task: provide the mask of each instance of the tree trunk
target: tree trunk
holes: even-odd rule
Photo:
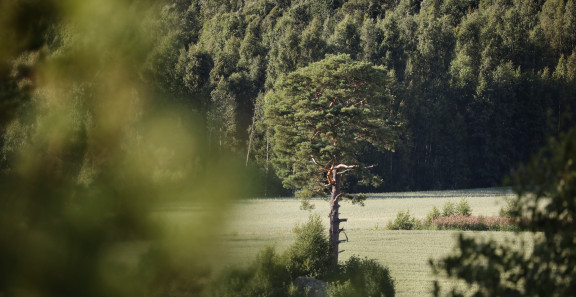
[[[340,222],[347,220],[345,219],[339,219],[339,206],[340,192],[340,176],[337,174],[338,170],[334,169],[332,173],[333,175],[333,179],[331,195],[330,202],[330,212],[329,216],[330,220],[329,236],[330,254],[332,267],[336,268],[338,264],[339,246],[340,241],[339,237],[339,233],[343,230],[340,229]]]

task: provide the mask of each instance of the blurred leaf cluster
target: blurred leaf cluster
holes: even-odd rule
[[[139,296],[157,293],[156,286],[167,271],[185,271],[190,275],[203,275],[202,264],[213,248],[215,232],[224,219],[227,198],[241,196],[246,186],[235,170],[237,162],[228,157],[213,154],[207,146],[200,116],[192,109],[167,103],[161,98],[155,98],[151,87],[142,83],[142,72],[153,43],[150,32],[157,9],[152,1],[74,1],[16,0],[0,2],[0,183],[0,296]],[[185,231],[169,232],[169,217],[157,209],[167,203],[191,203],[202,210],[185,218]],[[140,263],[140,254],[146,255],[146,261]],[[129,258],[120,252],[127,247]],[[135,263],[127,263],[130,257],[136,258]]]
[[[447,257],[433,264],[434,269],[453,277],[467,282],[466,292],[472,292],[474,296],[572,296],[576,290],[576,228],[575,224],[576,208],[576,127],[572,129],[557,139],[553,139],[528,165],[520,167],[517,171],[513,183],[517,196],[507,207],[507,214],[519,224],[523,230],[530,230],[529,237],[518,236],[502,244],[489,240],[481,240],[460,236],[455,254]],[[455,288],[448,292],[448,296],[464,296],[464,292]],[[436,283],[435,296],[441,295],[441,287]]]

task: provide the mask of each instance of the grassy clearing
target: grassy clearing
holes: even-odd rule
[[[397,296],[423,296],[431,293],[433,277],[427,262],[432,258],[436,259],[453,251],[456,236],[460,231],[389,231],[384,229],[388,221],[394,219],[398,211],[409,209],[411,214],[418,218],[424,218],[434,205],[440,208],[448,201],[459,202],[462,197],[466,198],[472,208],[472,215],[497,216],[507,196],[513,195],[508,189],[482,189],[478,190],[371,194],[370,194],[365,207],[344,203],[340,215],[350,220],[343,224],[350,242],[342,244],[341,248],[345,250],[341,255],[341,260],[346,260],[352,255],[377,259],[381,263],[388,266],[396,283]],[[227,264],[243,264],[249,262],[259,250],[267,245],[275,245],[279,251],[285,249],[293,240],[292,230],[295,224],[306,222],[309,213],[299,209],[300,203],[296,198],[287,199],[255,199],[237,202],[235,210],[224,233],[224,247]],[[463,232],[468,236],[482,236],[503,240],[513,234],[508,232]],[[315,212],[321,215],[327,227],[328,203],[317,199]]]
[[[420,219],[425,218],[427,213],[435,206],[440,208],[448,201],[458,203],[462,197],[466,198],[472,209],[472,216],[497,216],[504,203],[505,197],[514,195],[507,189],[480,189],[478,190],[393,193],[368,194],[368,198],[365,207],[344,203],[341,209],[341,217],[349,218],[348,222],[344,223],[346,230],[374,230],[384,229],[389,220],[393,220],[396,216],[397,212],[403,210],[410,210],[411,215]],[[290,234],[294,224],[304,222],[308,216],[308,212],[299,210],[300,203],[298,199],[291,198],[283,199],[252,199],[238,202],[233,215],[226,230],[226,234],[232,235],[269,234],[267,235]],[[317,200],[313,202],[317,208],[313,211],[319,213],[325,220],[328,225],[327,215],[329,211],[328,203],[322,200]]]
[[[343,262],[353,255],[372,258],[389,267],[391,273],[396,282],[397,296],[425,296],[431,293],[433,277],[428,264],[429,258],[437,259],[453,251],[455,240],[460,231],[394,231],[384,230],[388,221],[394,219],[398,211],[410,210],[411,215],[422,220],[433,206],[440,208],[448,201],[458,203],[462,197],[466,198],[472,209],[472,216],[497,216],[507,197],[514,195],[507,189],[477,189],[479,190],[369,194],[365,207],[344,203],[341,209],[341,217],[350,219],[343,226],[350,241],[341,245],[341,249],[346,250],[340,255]],[[226,226],[213,226],[215,230],[223,230],[219,249],[211,251],[220,265],[243,265],[251,261],[264,246],[273,245],[281,252],[294,241],[293,226],[307,221],[310,212],[300,210],[300,201],[294,198],[281,199],[255,199],[236,201],[231,213],[224,214],[228,219]],[[198,219],[199,210],[195,207],[173,205],[160,211],[170,228],[182,233],[183,238],[193,236],[193,228],[188,223],[192,217]],[[493,238],[502,241],[513,236],[512,232],[463,232],[467,236]],[[315,212],[323,219],[324,226],[328,226],[328,202],[317,199]]]

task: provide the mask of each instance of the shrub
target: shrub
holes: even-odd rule
[[[350,280],[342,282],[338,281],[332,282],[328,288],[327,292],[330,297],[354,297],[358,296],[358,293],[352,285],[350,281],[348,281]]]
[[[407,212],[399,211],[397,214],[397,216],[395,220],[388,223],[386,228],[389,230],[413,230],[417,223],[415,218],[411,217],[409,210],[405,211]]]
[[[293,283],[294,279],[299,276],[325,277],[329,276],[332,280],[327,290],[331,297],[379,296],[391,297],[395,295],[394,282],[390,275],[388,268],[371,259],[360,259],[354,256],[347,261],[338,270],[330,271],[328,248],[328,242],[319,215],[311,215],[307,223],[295,227],[296,240],[283,255],[278,255],[273,247],[268,247],[261,251],[253,263],[244,268],[231,268],[226,270],[210,284],[209,289],[201,296],[220,297],[239,297],[260,296],[283,297],[302,297],[313,294]]]
[[[510,199],[506,199],[505,201],[506,205],[501,208],[500,212],[500,216],[503,217],[517,217],[517,215],[515,212],[515,210],[519,209],[518,200]]]
[[[391,297],[395,295],[394,282],[390,275],[389,270],[374,260],[365,258],[361,259],[353,255],[343,266],[340,277],[340,281],[332,283],[328,291],[329,295],[335,297],[376,296]]]
[[[468,216],[468,217],[471,216],[471,208],[466,198],[462,198],[456,207],[456,213],[457,215]]]
[[[431,222],[435,219],[439,218],[441,215],[441,214],[437,207],[435,205],[432,210],[427,215],[426,220],[426,224],[431,224]]]
[[[296,236],[295,242],[281,255],[277,254],[273,247],[267,247],[259,253],[255,261],[245,268],[232,268],[224,271],[220,277],[213,282],[209,296],[227,297],[272,296],[284,297],[295,296],[306,296],[305,292],[301,292],[291,283],[296,277],[301,276],[319,277],[329,273],[329,243],[320,219],[319,215],[311,215],[308,222],[294,228]]]
[[[296,235],[296,240],[288,249],[285,254],[286,260],[286,266],[290,274],[291,278],[302,276],[317,277],[325,275],[329,272],[330,268],[329,244],[325,229],[318,215],[311,215],[307,223],[295,227],[293,231]]]
[[[457,211],[455,205],[451,202],[449,201],[445,203],[443,207],[442,216],[446,217],[451,216],[457,215]]]
[[[259,253],[255,261],[245,268],[231,268],[223,272],[220,277],[213,282],[208,296],[229,297],[273,296],[287,296],[290,279],[289,274],[284,263],[273,247],[267,247]]]

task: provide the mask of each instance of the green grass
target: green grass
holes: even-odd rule
[[[352,255],[377,259],[381,263],[388,266],[396,283],[397,297],[430,295],[434,278],[428,263],[429,259],[437,259],[453,251],[456,237],[461,231],[394,231],[384,230],[387,223],[395,218],[398,211],[409,209],[411,214],[418,218],[424,218],[434,205],[440,209],[446,201],[459,202],[462,197],[466,198],[472,209],[472,215],[497,216],[507,196],[513,195],[508,189],[480,189],[476,190],[425,192],[370,194],[364,207],[343,202],[341,209],[341,217],[348,218],[348,222],[342,224],[350,241],[341,245],[344,252],[340,254],[342,262]],[[268,245],[275,245],[279,251],[283,251],[294,239],[292,231],[295,224],[306,222],[310,212],[300,210],[300,200],[293,198],[281,199],[256,199],[236,201],[231,213],[226,215],[229,219],[222,231],[220,249],[214,251],[222,265],[244,265],[253,259],[259,250]],[[179,221],[196,211],[189,209],[175,207],[162,212],[170,219],[169,225],[181,230],[188,229]],[[511,232],[463,232],[468,236],[484,237],[504,240],[513,236]],[[318,213],[324,220],[324,224],[328,227],[328,202],[316,199],[314,212]]]
[[[459,202],[462,197],[466,198],[472,208],[473,215],[496,216],[504,204],[504,198],[513,194],[505,189],[483,189],[479,190],[397,193],[369,194],[365,207],[344,203],[341,209],[341,216],[349,219],[344,225],[349,241],[340,246],[346,251],[341,254],[341,260],[345,260],[352,255],[377,259],[381,263],[388,266],[396,283],[397,296],[417,296],[430,295],[434,278],[428,264],[429,258],[437,259],[452,252],[458,231],[388,231],[384,229],[388,221],[394,219],[398,211],[409,209],[411,214],[419,218],[424,218],[434,205],[440,208],[448,201]],[[244,264],[250,261],[258,250],[267,245],[275,245],[281,251],[293,241],[292,230],[295,224],[306,222],[309,213],[299,209],[300,203],[298,199],[286,199],[254,199],[239,202],[224,233],[224,243],[228,264]],[[507,232],[465,232],[466,235],[491,237],[501,240],[512,235]],[[319,213],[324,220],[324,224],[328,226],[328,203],[317,199],[315,212]]]

